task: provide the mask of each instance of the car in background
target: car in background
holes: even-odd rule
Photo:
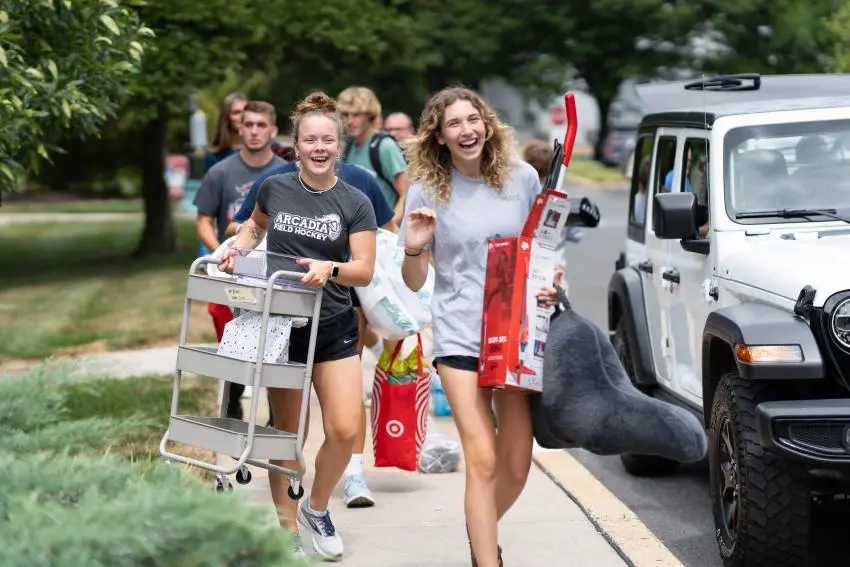
[[[637,132],[645,111],[644,105],[638,96],[631,81],[624,81],[617,98],[611,105],[608,112],[608,133],[601,142],[601,162],[609,166],[624,169],[634,150]]]

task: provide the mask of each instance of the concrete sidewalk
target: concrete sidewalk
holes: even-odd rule
[[[346,509],[342,503],[342,490],[339,486],[330,505],[332,516],[345,544],[343,564],[352,567],[469,567],[470,562],[463,509],[464,479],[463,469],[455,473],[430,475],[373,467],[371,443],[367,443],[364,467],[368,482],[377,500],[376,507],[363,509]],[[603,567],[621,567],[627,565],[568,495],[533,464],[528,483],[522,496],[500,524],[500,542],[504,550],[504,563],[510,567],[550,567],[564,565]],[[234,484],[234,489],[265,511],[270,522],[276,521],[269,490],[267,470],[251,466],[252,482],[247,485]],[[316,452],[323,441],[320,408],[314,398],[311,410],[310,436],[304,448],[309,470],[305,480],[305,490],[309,493]],[[437,418],[441,431],[457,436],[451,418]],[[261,392],[258,423],[265,423],[268,414],[265,392]],[[313,554],[307,534],[301,531],[307,553]],[[220,464],[233,463],[231,457],[219,457]],[[242,400],[247,412],[250,400]]]

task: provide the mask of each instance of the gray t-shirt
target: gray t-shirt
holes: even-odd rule
[[[194,201],[199,213],[217,219],[217,232],[219,241],[223,241],[226,237],[225,232],[234,215],[238,211],[256,179],[270,169],[283,165],[287,162],[275,154],[269,163],[261,167],[251,167],[245,163],[238,152],[213,165],[204,177]]]
[[[377,229],[375,214],[371,203],[364,193],[340,180],[331,189],[317,194],[309,192],[301,183],[297,171],[271,175],[262,181],[258,192],[257,205],[260,211],[268,215],[267,250],[271,252],[328,261],[346,262],[350,255],[349,236],[360,231]],[[349,288],[329,280],[324,290],[320,319],[324,321],[339,315],[352,308]],[[270,272],[287,268],[270,260],[268,264]]]
[[[448,203],[437,208],[432,195],[425,195],[421,181],[413,183],[407,194],[404,218],[400,229],[399,244],[403,246],[407,216],[413,210],[423,206],[435,209],[437,219],[434,240],[432,244],[435,272],[435,286],[431,304],[434,329],[434,356],[467,356],[478,357],[481,337],[483,297],[488,241],[494,238],[519,236],[535,197],[540,191],[539,177],[535,169],[524,161],[516,160],[503,190],[497,193],[482,180],[471,179],[452,169],[452,193]]]

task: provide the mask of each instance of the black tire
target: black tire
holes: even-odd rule
[[[639,477],[655,477],[671,474],[679,468],[679,462],[656,456],[633,454],[623,454],[619,457],[625,469],[629,474]],[[621,318],[616,328],[612,343],[631,382],[638,390],[647,395],[651,395],[652,387],[637,384],[634,375],[634,367],[631,359],[630,346],[628,333]]]
[[[620,459],[626,471],[630,474],[637,477],[656,477],[665,476],[673,473],[679,468],[680,463],[672,460],[657,456],[650,455],[630,454],[629,453],[620,455]]]
[[[718,385],[712,407],[709,438],[710,490],[717,541],[724,567],[802,567],[806,565],[810,522],[810,494],[806,468],[765,450],[758,444],[755,427],[755,409],[758,403],[772,399],[769,386],[744,380],[733,373],[723,377]]]
[[[652,391],[653,387],[638,384],[635,378],[634,365],[631,358],[630,343],[628,332],[622,319],[617,324],[614,335],[612,339],[612,344],[632,384],[643,393],[648,394]]]

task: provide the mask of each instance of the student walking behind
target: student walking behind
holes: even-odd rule
[[[411,117],[402,112],[393,112],[384,121],[384,131],[394,138],[402,147],[407,140],[414,136],[416,132]]]
[[[272,153],[271,141],[277,133],[275,108],[266,102],[252,101],[247,103],[241,113],[241,122],[238,130],[240,147],[239,151],[214,164],[204,177],[194,202],[197,208],[196,231],[201,242],[211,250],[215,251],[226,238],[226,230],[234,213],[238,210],[255,180],[266,171],[284,164],[284,160]],[[230,308],[226,305],[210,303],[207,308],[213,320],[218,341],[222,340],[225,325],[233,318]],[[242,419],[243,415],[240,398],[244,390],[244,385],[231,383],[227,411],[227,417]]]
[[[338,97],[338,105],[348,134],[352,140],[344,159],[346,163],[357,164],[375,173],[387,200],[395,211],[395,223],[400,223],[404,208],[404,200],[409,184],[406,172],[405,158],[397,142],[390,136],[380,131],[378,125],[382,115],[381,105],[375,93],[366,87],[351,87],[342,91]]]

